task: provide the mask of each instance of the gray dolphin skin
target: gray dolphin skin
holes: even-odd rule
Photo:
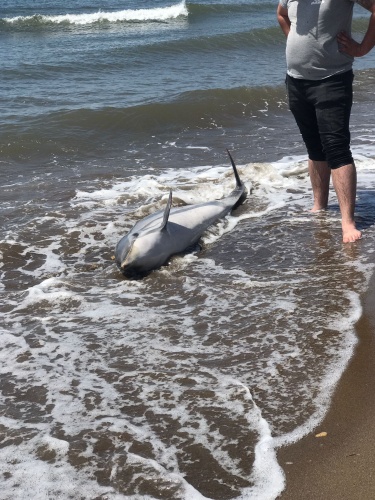
[[[238,174],[235,163],[229,151],[227,151],[233,168],[236,183],[236,187],[230,194],[223,199],[180,207],[172,207],[172,192],[170,192],[169,199],[165,210],[160,210],[148,216],[136,223],[132,229],[118,242],[115,252],[115,261],[122,273],[127,277],[141,277],[167,263],[170,257],[176,254],[181,254],[197,243],[206,229],[220,219],[224,217],[246,200],[247,191]]]

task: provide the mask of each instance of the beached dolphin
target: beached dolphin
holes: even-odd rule
[[[170,192],[169,199],[165,210],[160,210],[148,216],[136,223],[132,229],[118,242],[115,252],[115,260],[118,267],[125,276],[130,277],[143,276],[167,263],[168,259],[173,255],[185,252],[196,244],[206,229],[218,220],[229,213],[246,199],[247,191],[240,179],[233,159],[228,150],[236,181],[236,188],[226,197],[219,200],[172,208],[172,192]]]

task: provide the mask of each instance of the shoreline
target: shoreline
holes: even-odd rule
[[[319,426],[298,442],[278,449],[277,454],[278,461],[286,475],[286,488],[278,498],[282,500],[361,500],[375,498],[375,379],[375,272],[370,279],[369,288],[362,300],[363,310],[362,316],[355,326],[358,339],[354,354],[335,390],[329,410]],[[315,437],[320,433],[327,433],[326,437]]]

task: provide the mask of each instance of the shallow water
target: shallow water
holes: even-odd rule
[[[2,490],[0,498],[149,498],[176,499],[275,498],[284,486],[284,474],[277,460],[277,448],[302,436],[322,419],[333,389],[356,345],[354,327],[373,266],[375,204],[373,89],[371,58],[358,69],[352,123],[353,150],[358,169],[357,219],[366,236],[356,245],[344,246],[340,243],[340,215],[333,191],[328,212],[313,216],[309,213],[311,199],[304,150],[286,105],[283,85],[284,41],[275,26],[273,3],[231,2],[174,4],[173,10],[183,14],[155,22],[155,6],[142,1],[144,21],[119,20],[135,9],[130,0],[120,7],[108,1],[100,5],[101,11],[115,13],[117,20],[92,21],[99,6],[4,3],[0,32],[8,54],[4,66],[0,147],[1,217],[0,257],[1,329],[0,427]],[[124,279],[112,260],[116,243],[140,218],[164,207],[171,188],[176,205],[222,198],[235,186],[225,149],[230,148],[250,193],[245,204],[207,232],[193,253],[171,259],[171,263],[140,281]],[[52,17],[78,14],[81,24]],[[267,55],[256,50],[258,37]],[[264,71],[265,56],[272,61]],[[251,58],[251,70],[243,63]],[[172,7],[162,1],[157,7]]]

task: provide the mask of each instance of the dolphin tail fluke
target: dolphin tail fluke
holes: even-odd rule
[[[243,203],[247,196],[247,191],[245,186],[241,180],[238,173],[236,166],[232,157],[228,149],[227,148],[227,152],[229,156],[233,169],[236,181],[236,185],[237,185],[236,191],[241,193],[238,200],[237,201],[233,207],[233,209],[235,209],[240,205]]]
[[[162,224],[160,228],[162,230],[166,228],[168,222],[170,211],[172,204],[172,190],[170,190],[170,192],[168,200],[164,213]]]
[[[240,179],[235,163],[231,155],[231,154],[227,148],[227,152],[229,156],[233,169],[236,181],[237,187],[242,187],[243,185],[242,181]]]

